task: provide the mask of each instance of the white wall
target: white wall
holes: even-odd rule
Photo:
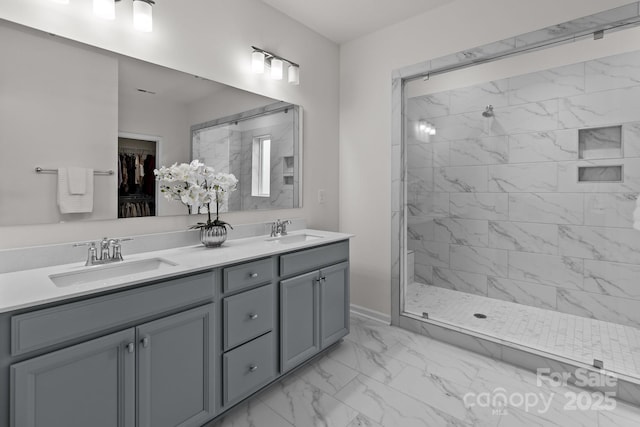
[[[232,224],[266,221],[278,218],[305,217],[311,227],[334,230],[338,227],[338,176],[336,169],[338,154],[339,51],[335,44],[257,0],[198,0],[160,1],[154,7],[154,32],[147,34],[137,32],[131,28],[131,2],[117,3],[116,21],[104,21],[92,16],[90,1],[72,1],[68,6],[41,0],[3,0],[0,4],[0,18],[127,55],[214,80],[266,96],[302,105],[305,111],[304,136],[304,208],[278,211],[231,213],[224,216]],[[192,217],[173,217],[144,218],[34,226],[0,227],[0,248],[8,248],[98,238],[104,235],[117,236],[184,229],[196,220]],[[295,86],[251,74],[250,69],[251,44],[274,51],[301,64],[301,85]],[[324,205],[317,204],[317,189],[327,189],[327,201]]]
[[[0,122],[0,225],[39,224],[96,219],[113,218],[117,216],[116,177],[96,176],[94,184],[94,204],[92,213],[61,214],[57,204],[57,174],[35,174],[34,167],[52,168],[77,166],[103,170],[115,168],[117,130],[118,126],[117,61],[113,58],[90,51],[57,43],[56,39],[22,31],[12,27],[2,26],[0,32]],[[26,55],[25,52],[38,52],[38,55]]]
[[[629,3],[625,0],[565,0],[561,2],[554,0],[488,0],[481,2],[474,0],[458,0],[430,12],[342,45],[340,51],[340,229],[358,235],[352,242],[351,272],[352,286],[352,303],[384,313],[390,314],[390,254],[391,86],[392,70],[518,35]]]

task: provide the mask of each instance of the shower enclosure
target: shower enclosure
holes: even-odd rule
[[[399,135],[394,143],[394,188],[400,196],[394,201],[393,224],[399,235],[394,243],[394,283],[397,287],[394,323],[401,323],[400,318],[413,319],[562,360],[570,360],[640,380],[640,231],[633,229],[634,211],[640,188],[640,53],[637,42],[640,38],[638,3],[437,60],[397,73],[394,99],[401,110],[394,113],[394,127]]]

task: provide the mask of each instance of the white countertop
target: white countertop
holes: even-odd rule
[[[114,266],[152,258],[159,258],[177,264],[162,269],[120,276],[87,283],[65,286],[56,286],[48,276],[100,268],[105,266],[86,266],[81,262],[0,274],[0,313],[16,310],[104,291],[123,288],[153,280],[169,278],[173,276],[207,270],[230,264],[335,242],[347,239],[354,235],[348,234],[308,229],[289,232],[289,235],[308,234],[322,237],[309,241],[284,244],[266,240],[269,236],[261,236],[226,241],[220,248],[207,248],[202,245],[195,245],[130,255],[123,254],[124,261],[106,265]]]

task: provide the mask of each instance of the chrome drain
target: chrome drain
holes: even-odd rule
[[[473,316],[480,319],[486,319],[487,317],[487,315],[480,313],[475,313]]]

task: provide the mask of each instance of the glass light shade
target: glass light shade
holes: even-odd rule
[[[299,84],[299,67],[292,65],[291,64],[288,68],[288,82],[292,84],[297,85]]]
[[[419,130],[423,132],[427,130],[427,123],[424,121],[419,121]]]
[[[152,8],[151,4],[141,0],[133,0],[133,18],[134,28],[140,31],[145,32],[152,32],[153,28]]]
[[[111,20],[115,19],[115,0],[93,0],[93,11],[95,15],[101,18]]]
[[[263,52],[255,51],[252,54],[252,72],[257,74],[261,74],[264,73],[265,66],[264,65],[265,55]]]
[[[275,58],[274,57],[271,61],[271,78],[275,80],[282,80],[283,76],[283,61],[279,59]]]
[[[429,135],[433,136],[436,135],[436,129],[432,127],[429,131],[429,133],[428,131]]]

